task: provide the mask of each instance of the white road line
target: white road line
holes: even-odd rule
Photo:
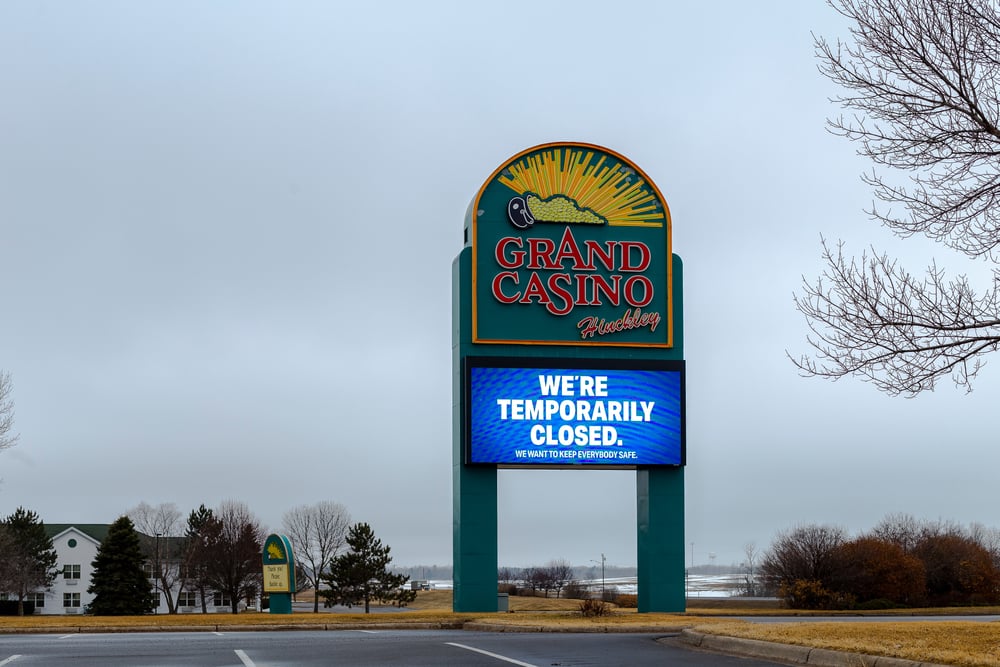
[[[235,649],[235,653],[242,662],[246,667],[255,667],[255,663],[245,654],[245,652],[239,649]]]
[[[217,636],[223,636],[223,633],[222,633],[218,631],[213,631],[213,634]]]
[[[377,631],[369,630],[358,630],[358,632],[372,634],[377,634]]]
[[[481,649],[457,643],[449,642],[445,644],[475,652],[522,667],[538,667],[532,664],[524,662],[498,654]]]
[[[21,654],[15,654],[1,661],[0,662],[0,667],[2,667],[21,657]]]
[[[68,635],[64,635],[57,638],[60,639],[66,639],[78,636],[80,635],[74,634],[70,634]]]

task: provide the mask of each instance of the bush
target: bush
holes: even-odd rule
[[[571,581],[564,586],[562,593],[562,597],[569,599],[586,599],[590,597],[590,593],[588,589],[577,581]]]
[[[784,599],[787,606],[794,609],[852,609],[856,600],[853,595],[834,592],[825,588],[821,582],[816,580],[800,580],[795,581],[791,584],[782,585],[778,593]]]
[[[625,608],[637,608],[637,595],[633,594],[619,594],[614,597],[614,602],[618,607]]]
[[[585,599],[579,603],[579,612],[585,617],[596,617],[611,615],[611,609],[609,605],[602,600],[592,599]]]
[[[519,594],[519,589],[516,584],[508,583],[499,583],[498,586],[498,593],[506,593],[512,596],[515,596]]]
[[[18,616],[18,600],[0,600],[0,616]],[[24,615],[30,615],[34,613],[35,606],[33,602],[24,601],[23,605],[24,611]]]

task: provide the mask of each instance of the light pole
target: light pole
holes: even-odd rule
[[[160,603],[159,586],[160,570],[159,553],[159,538],[161,537],[161,533],[155,533],[155,562],[154,583],[155,599],[154,614],[158,612],[158,608]]]
[[[606,559],[605,554],[602,553],[600,562],[602,569],[602,594],[601,599],[604,600],[605,598],[605,565]],[[591,559],[591,562],[597,563],[598,561]]]

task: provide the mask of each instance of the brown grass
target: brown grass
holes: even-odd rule
[[[964,667],[1000,667],[1000,627],[994,622],[944,621],[934,622],[879,622],[875,623],[835,622],[758,624],[743,620],[695,627],[700,632],[874,655],[878,655]]]
[[[689,626],[701,632],[931,662],[962,667],[1000,667],[1000,624],[987,622],[948,621],[932,622],[832,622],[760,624],[721,617],[725,613],[741,615],[791,613],[771,607],[750,607],[691,599],[687,614],[639,613],[634,610],[615,609],[609,617],[583,618],[578,611],[579,600],[510,596],[510,613],[453,613],[451,590],[421,591],[406,612],[362,614],[322,613],[299,613],[284,615],[251,612],[235,615],[222,613],[117,617],[61,616],[0,617],[0,633],[22,629],[55,632],[69,632],[95,630],[123,630],[160,627],[165,629],[247,627],[351,626],[385,623],[456,627],[473,622],[529,628],[586,631],[674,632]],[[997,607],[954,610],[915,610],[920,613],[999,613]],[[914,609],[895,613],[914,614]]]

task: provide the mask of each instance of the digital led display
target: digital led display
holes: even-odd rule
[[[524,467],[602,467],[677,466],[685,464],[684,393],[684,361],[544,359],[484,357],[467,357],[464,361],[464,408],[467,463]]]

